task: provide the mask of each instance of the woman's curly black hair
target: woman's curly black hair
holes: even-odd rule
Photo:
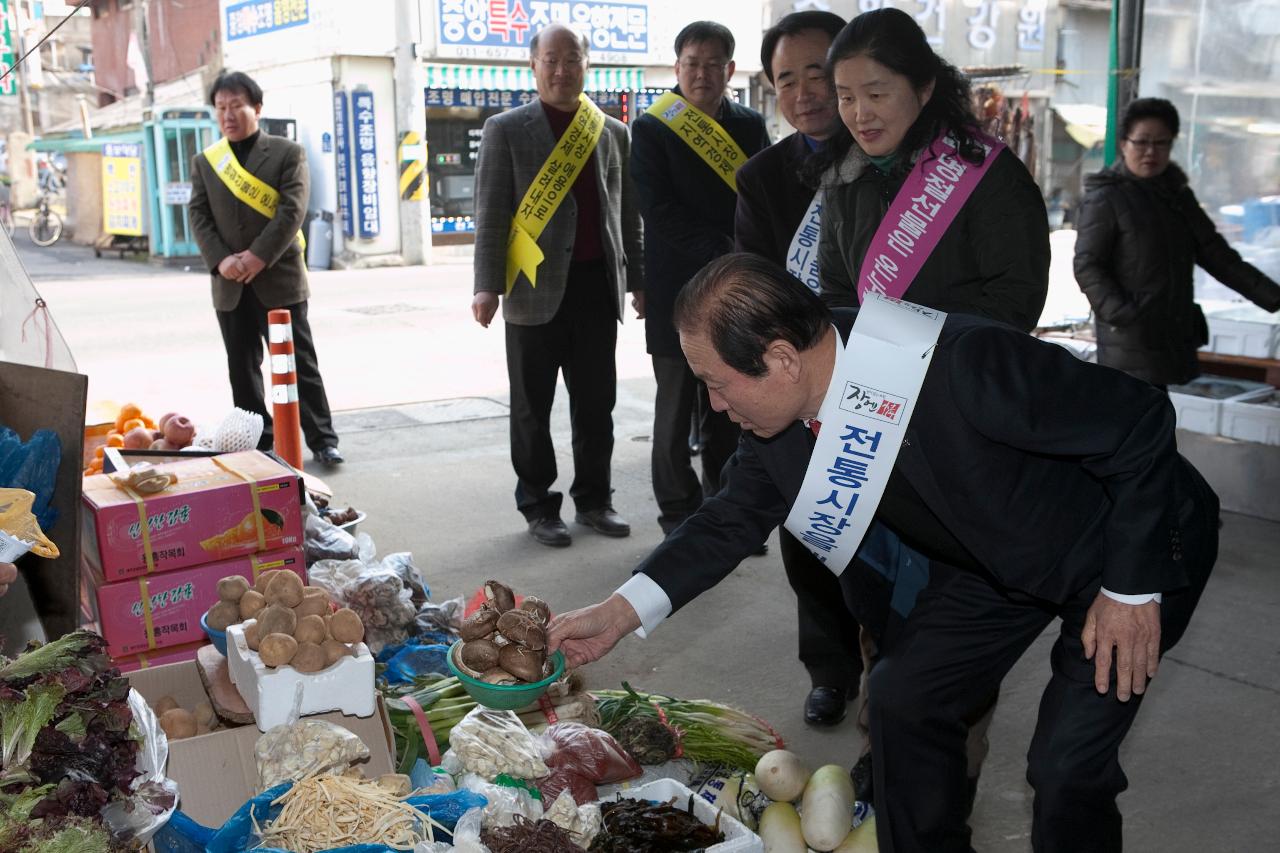
[[[933,93],[898,147],[893,172],[906,171],[911,167],[910,155],[926,146],[946,129],[958,140],[960,157],[976,165],[984,161],[984,149],[977,141],[969,81],[960,70],[937,55],[928,43],[925,33],[909,13],[890,7],[864,13],[851,20],[835,38],[829,50],[826,65],[827,73],[833,77],[836,63],[858,56],[865,56],[906,77],[917,91],[933,83]],[[806,182],[815,187],[825,169],[842,161],[855,141],[849,129],[842,122],[823,148],[806,162],[803,172]]]

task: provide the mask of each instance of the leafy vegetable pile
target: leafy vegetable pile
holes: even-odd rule
[[[77,631],[9,660],[0,656],[0,849],[23,849],[28,837],[40,833],[70,837],[97,833],[96,821],[103,806],[114,799],[127,797],[136,773],[135,764],[140,741],[127,700],[130,686],[106,656],[104,639],[90,632]],[[65,848],[31,847],[35,849],[83,849],[73,844]],[[95,849],[104,850],[103,840],[94,840]],[[81,822],[75,818],[91,818],[94,822]]]

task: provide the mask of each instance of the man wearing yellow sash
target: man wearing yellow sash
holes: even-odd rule
[[[472,317],[486,329],[502,304],[511,401],[511,454],[516,476],[515,500],[534,540],[558,548],[571,544],[571,535],[560,515],[563,494],[552,489],[558,472],[549,423],[558,374],[562,372],[570,397],[574,475],[570,490],[579,523],[607,536],[627,537],[631,527],[614,510],[611,497],[612,417],[616,388],[615,348],[628,290],[639,317],[644,311],[641,229],[629,174],[629,140],[625,125],[607,116],[583,94],[590,42],[565,25],[552,24],[534,35],[529,46],[538,99],[486,120],[475,175],[476,231]]]
[[[342,462],[307,317],[309,290],[300,231],[309,193],[309,175],[304,148],[290,141],[261,132],[258,127],[263,97],[259,85],[243,72],[222,72],[211,86],[209,97],[224,137],[193,158],[191,171],[192,193],[189,209],[194,236],[212,277],[213,301],[226,350],[234,406],[263,415],[265,429],[259,447],[267,450],[273,443],[271,416],[266,404],[261,370],[269,309],[286,308],[291,311],[301,423],[306,443],[320,463],[333,466]]]
[[[657,384],[652,454],[653,486],[663,532],[670,532],[700,505],[704,495],[719,491],[720,472],[737,445],[739,431],[725,415],[697,402],[706,399],[706,390],[693,375],[679,347],[671,312],[678,292],[708,261],[733,250],[737,167],[770,144],[762,116],[724,96],[733,71],[734,37],[725,26],[707,20],[687,25],[675,39],[677,85],[634,122],[632,168],[645,229],[646,291],[646,339]],[[702,482],[692,468],[688,439],[693,412],[700,411]]]

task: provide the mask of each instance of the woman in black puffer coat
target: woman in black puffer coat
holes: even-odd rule
[[[1108,169],[1086,178],[1086,195],[1078,211],[1074,267],[1077,282],[1092,306],[1096,321],[1099,362],[1160,386],[1186,383],[1199,374],[1196,350],[1208,340],[1207,325],[1193,294],[1193,268],[1197,263],[1213,276],[1269,312],[1280,309],[1280,287],[1231,248],[1201,208],[1182,170],[1170,162],[1170,150],[1180,128],[1177,110],[1167,99],[1146,98],[1133,101],[1122,118],[1121,159]]]

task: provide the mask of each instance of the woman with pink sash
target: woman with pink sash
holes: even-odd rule
[[[843,127],[808,168],[826,196],[820,240],[820,272],[823,299],[833,306],[856,306],[866,288],[945,311],[983,315],[1029,331],[1037,324],[1047,291],[1049,256],[1047,217],[1042,195],[1024,165],[1001,143],[979,132],[972,112],[969,83],[957,69],[933,52],[916,20],[901,10],[886,8],[857,16],[833,42],[828,58]]]
[[[836,135],[805,166],[805,176],[825,194],[818,254],[822,297],[830,306],[858,306],[868,290],[953,313],[979,314],[1030,331],[1037,323],[1047,294],[1049,257],[1047,216],[1041,192],[1022,163],[1002,143],[979,132],[972,112],[969,83],[957,69],[935,54],[914,18],[899,9],[887,8],[858,15],[833,41],[826,64],[836,90],[841,124]],[[863,636],[864,650],[884,649],[904,615],[898,601],[910,601],[928,582],[928,569],[911,573],[905,567],[929,566],[929,542],[899,540],[897,533],[877,524],[863,542],[859,558],[892,581],[894,606],[878,637]],[[996,695],[964,721],[971,726],[966,748],[968,809],[972,809]],[[859,794],[869,794],[888,768],[872,767],[866,752],[852,771]],[[864,682],[858,723],[866,727],[877,698]],[[860,591],[841,578],[851,608]],[[845,602],[831,601],[824,606],[833,610]]]

